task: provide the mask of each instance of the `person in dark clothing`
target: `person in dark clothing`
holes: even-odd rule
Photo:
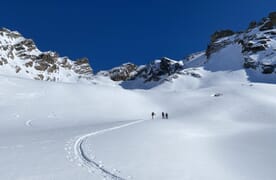
[[[165,114],[166,119],[168,119],[168,113]]]
[[[155,113],[153,111],[152,113],[151,116],[152,114],[152,119],[154,119]]]
[[[162,119],[165,119],[165,114],[166,113],[162,112]]]

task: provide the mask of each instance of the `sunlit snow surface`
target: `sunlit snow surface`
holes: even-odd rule
[[[275,180],[276,154],[276,110],[276,88],[275,84],[255,83],[248,80],[248,73],[241,66],[239,56],[231,57],[239,47],[233,45],[227,49],[229,57],[222,57],[233,61],[227,68],[221,70],[221,53],[213,56],[213,62],[203,67],[197,67],[192,70],[201,75],[201,79],[183,75],[177,78],[148,90],[126,90],[103,77],[96,77],[93,84],[77,84],[55,83],[20,79],[6,76],[0,76],[0,111],[1,115],[0,128],[0,179],[7,180],[61,180],[111,179],[160,180],[252,180]],[[169,112],[169,120],[161,120],[161,111]],[[152,121],[150,115],[152,111],[157,113],[156,118]],[[257,74],[255,75],[265,81],[268,76]]]

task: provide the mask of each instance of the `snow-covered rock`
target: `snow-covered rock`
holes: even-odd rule
[[[263,18],[261,22],[252,22],[247,30],[242,32],[235,32],[228,30],[216,31],[211,37],[210,43],[205,51],[194,53],[186,58],[179,60],[174,60],[164,57],[153,61],[145,65],[136,65],[132,63],[126,63],[120,66],[107,71],[100,71],[96,76],[93,76],[93,72],[88,60],[85,58],[73,61],[66,57],[61,57],[55,52],[41,52],[32,40],[24,38],[20,33],[13,31],[4,28],[0,30],[0,74],[22,77],[39,80],[70,82],[76,82],[82,80],[90,80],[94,77],[100,79],[96,77],[107,77],[114,81],[118,82],[125,88],[151,88],[184,75],[188,75],[196,78],[200,78],[201,74],[197,72],[196,68],[201,67],[211,71],[229,71],[242,69],[246,71],[250,80],[255,81],[264,81],[258,79],[266,79],[265,82],[276,82],[274,79],[276,63],[276,19],[276,13],[274,12],[269,14],[267,18]]]
[[[206,51],[207,58],[212,62],[212,55],[216,53],[224,48],[229,45],[240,44],[241,46],[241,53],[243,57],[243,66],[247,69],[251,69],[255,70],[264,74],[268,74],[275,73],[276,61],[276,21],[275,23],[276,16],[276,12],[270,13],[268,17],[263,19],[258,23],[254,22],[250,23],[249,28],[244,32],[239,32],[234,34],[230,31],[222,31],[214,33],[212,36],[213,37]]]
[[[200,78],[201,74],[197,72],[196,68],[201,67],[210,71],[222,71],[245,70],[248,76],[248,79],[252,81],[271,82],[276,82],[275,78],[276,56],[276,31],[275,26],[276,12],[270,13],[268,17],[257,23],[257,22],[250,23],[249,28],[243,32],[234,32],[230,30],[226,30],[216,31],[211,37],[210,43],[205,51],[194,53],[181,60],[176,61],[165,57],[140,66],[130,63],[125,64],[107,71],[103,71],[98,74],[99,75],[109,76],[113,81],[122,81],[121,84],[124,88],[139,88],[146,89],[151,88],[184,75],[188,75],[196,78]]]
[[[230,39],[235,36],[219,38],[216,43],[228,39],[233,42],[212,53],[208,60],[204,51],[189,56],[182,61],[174,61],[166,58],[154,61],[147,65],[138,67],[129,63],[108,72],[102,72],[95,76],[92,84],[80,83],[57,83],[10,77],[22,73],[25,61],[16,55],[14,59],[7,57],[0,69],[0,95],[0,108],[1,112],[0,127],[0,169],[1,179],[8,180],[18,179],[23,180],[37,179],[41,180],[56,179],[74,180],[79,179],[125,179],[139,180],[158,179],[233,180],[272,180],[276,179],[275,169],[276,165],[276,112],[274,108],[276,104],[275,90],[276,86],[272,84],[252,82],[252,77],[264,78],[269,77],[275,79],[275,74],[265,74],[253,68],[244,69],[244,56],[251,53],[255,55],[268,50],[253,52],[249,51],[243,52],[243,44]],[[71,65],[72,72],[77,71],[81,74],[87,74],[87,60],[82,60],[74,63],[64,58],[60,58],[54,53],[42,53],[28,45],[31,50],[30,56],[38,57],[45,65],[34,59],[28,68],[33,68],[32,73],[48,71],[47,64],[55,63],[60,68],[67,72]],[[134,87],[152,87],[155,83],[160,86],[147,91],[139,90],[126,90],[117,85],[122,81],[124,86],[131,82]],[[6,40],[1,39],[1,43],[16,44],[23,40],[17,32],[11,32]],[[169,113],[169,119],[162,119],[162,112]],[[155,120],[151,119],[151,112],[156,112]],[[4,51],[3,55],[5,58],[8,52]],[[171,83],[165,83],[172,77]],[[32,44],[31,40],[23,43]],[[81,66],[75,70],[74,65]],[[113,81],[109,77],[119,81]],[[15,49],[10,56],[14,55]]]
[[[136,75],[139,70],[138,71],[138,66],[132,63],[126,63],[118,67],[112,68],[111,70],[105,71],[101,71],[97,74],[100,75],[106,76],[110,77],[111,80],[116,81],[123,81],[131,79]]]
[[[163,57],[163,58],[156,60],[153,61],[148,64],[139,66],[132,63],[127,63],[120,66],[107,71],[102,71],[97,74],[98,75],[108,76],[111,79],[115,81],[121,81],[142,82],[141,86],[143,86],[143,84],[152,83],[159,84],[166,80],[167,80],[184,69],[183,62],[181,61],[177,61],[170,59],[166,57]]]
[[[4,75],[22,77],[31,79],[51,81],[72,82],[76,82],[80,80],[87,79],[91,79],[93,74],[93,70],[90,66],[87,58],[83,58],[76,61],[73,61],[66,57],[61,57],[55,52],[47,51],[49,52],[41,52],[36,46],[33,40],[24,38],[20,33],[3,28],[0,31],[0,74]]]

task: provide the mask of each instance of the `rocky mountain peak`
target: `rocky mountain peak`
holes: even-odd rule
[[[60,57],[58,53],[50,51],[42,52],[38,49],[33,40],[24,38],[21,34],[16,31],[12,31],[3,27],[0,31],[0,73],[6,75],[18,76],[38,80],[56,81],[71,82],[77,81],[81,79],[91,79],[93,72],[92,68],[90,67],[89,62],[87,58],[78,59],[77,61],[73,61],[66,57]]]
[[[250,23],[248,28],[244,31],[240,32],[235,32],[229,29],[217,31],[211,35],[210,42],[205,52],[194,53],[182,60],[178,61],[165,57],[154,60],[145,65],[137,65],[129,62],[117,67],[111,69],[107,71],[101,71],[96,75],[109,77],[112,81],[129,81],[149,84],[162,82],[176,78],[181,74],[192,76],[199,79],[202,76],[191,69],[198,67],[204,67],[212,60],[212,56],[230,45],[234,45],[240,49],[243,60],[242,64],[246,69],[255,70],[267,74],[275,73],[276,63],[276,12],[272,12],[265,18],[258,22],[254,21]],[[0,29],[0,74],[17,76],[39,80],[73,82],[81,80],[90,80],[93,76],[93,71],[87,58],[81,58],[73,61],[66,57],[60,57],[58,53],[52,51],[42,52],[38,49],[33,40],[24,38],[20,33],[4,28]],[[220,67],[225,67],[222,62]]]

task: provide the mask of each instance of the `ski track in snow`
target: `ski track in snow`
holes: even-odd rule
[[[32,120],[29,120],[25,122],[25,125],[29,127],[32,127]]]
[[[90,159],[85,153],[85,149],[84,151],[83,145],[85,142],[89,137],[97,135],[116,130],[130,126],[144,121],[146,120],[138,120],[136,121],[117,126],[97,131],[79,136],[72,139],[67,143],[67,147],[65,147],[65,149],[68,153],[68,154],[67,158],[71,161],[73,161],[73,159],[70,159],[71,154],[70,150],[73,150],[74,155],[74,159],[77,160],[79,164],[77,165],[81,166],[86,167],[90,173],[98,173],[98,174],[103,176],[105,180],[106,179],[119,180],[124,180],[128,178],[125,178],[121,177],[114,172],[114,173],[104,168],[104,167],[101,162],[96,162],[93,157],[93,159]]]

